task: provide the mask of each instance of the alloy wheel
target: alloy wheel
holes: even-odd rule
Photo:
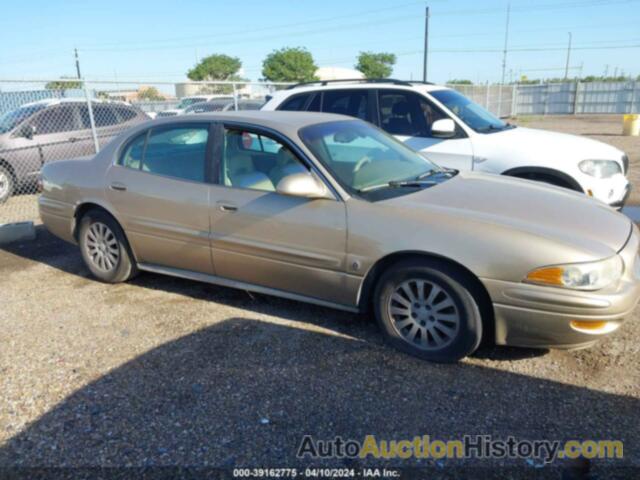
[[[98,269],[105,272],[109,272],[117,268],[120,256],[120,251],[117,239],[114,233],[103,223],[97,222],[92,224],[86,231],[85,244],[85,248],[87,256],[94,266]]]
[[[434,350],[443,348],[452,343],[458,333],[461,321],[459,312],[450,294],[437,284],[425,279],[410,279],[401,283],[394,291],[390,297],[387,305],[389,316],[392,320],[393,327],[404,340],[422,350]]]

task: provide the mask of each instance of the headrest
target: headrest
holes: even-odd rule
[[[408,102],[404,101],[400,101],[402,102],[395,103],[392,108],[392,114],[395,115],[400,116],[404,116],[408,114],[409,112],[409,106]]]

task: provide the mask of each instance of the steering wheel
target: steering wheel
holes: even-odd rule
[[[363,166],[372,162],[372,160],[369,156],[365,155],[357,162],[353,170],[354,174],[358,172]]]

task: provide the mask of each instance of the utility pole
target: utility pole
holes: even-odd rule
[[[503,85],[505,81],[506,65],[507,54],[508,48],[508,40],[510,17],[510,1],[507,5],[505,36],[503,55],[502,64],[502,70],[501,81],[499,87],[499,93],[497,115],[499,117],[501,116],[502,106],[502,95]]]
[[[77,74],[77,78],[80,79],[81,79],[81,75],[79,59],[78,52],[77,48],[74,49],[75,57],[75,62]]]
[[[503,54],[502,67],[502,71],[501,84],[504,84],[505,79],[506,63],[508,48],[509,25],[510,23],[510,3],[508,3],[507,6],[506,21],[505,36]]]
[[[567,80],[568,76],[569,64],[570,60],[570,56],[572,40],[572,33],[568,31],[568,35],[569,39],[567,52],[565,70],[564,79]]]
[[[428,47],[428,40],[429,18],[429,8],[427,5],[425,13],[425,25],[424,40],[423,63],[423,82],[427,82],[427,69]]]

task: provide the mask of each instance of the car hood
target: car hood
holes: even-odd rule
[[[516,127],[499,132],[483,135],[483,140],[497,144],[509,149],[518,148],[537,158],[543,157],[560,160],[573,159],[596,159],[621,161],[623,152],[612,146],[602,142],[581,136],[536,129],[521,127]]]
[[[627,241],[631,230],[631,222],[627,217],[615,211],[601,202],[568,190],[540,183],[500,176],[471,172],[461,172],[453,178],[430,188],[382,202],[389,206],[399,207],[401,211],[419,221],[422,215],[434,219],[459,220],[468,224],[477,222],[509,230],[516,230],[529,236],[541,238],[570,246],[595,257],[605,257],[619,251]]]

